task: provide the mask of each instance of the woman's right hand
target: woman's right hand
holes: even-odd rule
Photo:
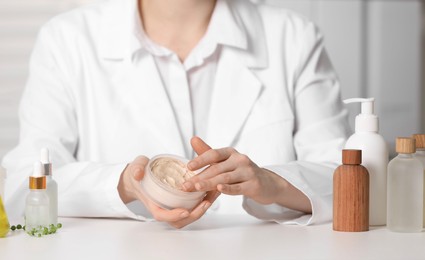
[[[186,209],[178,208],[170,210],[164,209],[155,204],[154,202],[145,196],[141,189],[140,181],[143,179],[144,174],[144,170],[149,161],[148,157],[142,156],[138,156],[134,161],[127,165],[127,166],[121,175],[118,187],[118,191],[122,201],[126,204],[135,200],[140,200],[145,206],[157,221],[166,222],[176,228],[181,228],[197,220],[204,215],[207,210],[220,194],[218,191],[209,191],[203,201],[190,212]]]

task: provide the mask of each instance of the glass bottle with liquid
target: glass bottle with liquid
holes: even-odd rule
[[[3,237],[5,237],[9,231],[10,226],[8,220],[5,209],[3,203],[1,195],[0,197],[0,238]]]
[[[5,171],[0,165],[0,237],[5,237],[9,231],[10,226],[8,220],[7,216],[3,202],[4,190],[4,186],[6,175]]]
[[[423,224],[423,179],[424,177],[422,163],[414,157],[415,149],[415,138],[398,137],[396,140],[396,152],[399,153],[398,156],[391,160],[388,166],[388,186],[387,225],[388,229],[395,232],[421,232]]]
[[[29,185],[30,191],[26,198],[25,215],[25,224],[26,232],[30,232],[34,229],[38,229],[40,227],[48,227],[50,223],[49,210],[49,200],[48,196],[46,192],[46,178],[43,174],[42,164],[39,162],[34,163],[34,171],[33,175],[29,177]]]
[[[416,134],[412,136],[414,137],[416,141],[416,150],[415,157],[422,163],[424,171],[424,191],[423,198],[424,202],[423,207],[423,227],[425,227],[425,134]]]

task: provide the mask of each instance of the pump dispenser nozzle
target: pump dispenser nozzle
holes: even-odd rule
[[[361,131],[374,132],[378,132],[379,127],[378,118],[374,113],[374,103],[375,99],[373,98],[353,98],[344,100],[345,105],[346,104],[353,103],[361,103],[361,112],[360,114],[356,116],[355,123],[355,131],[357,132]]]

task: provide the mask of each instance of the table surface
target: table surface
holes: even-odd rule
[[[78,218],[60,218],[63,227],[56,234],[45,236],[40,238],[32,237],[21,231],[10,232],[6,238],[0,238],[0,260],[17,259],[41,259],[45,260],[56,259],[163,259],[357,259],[425,259],[425,232],[417,233],[397,233],[391,232],[384,227],[373,227],[367,232],[354,233],[334,232],[331,224],[302,227],[283,225],[258,220],[246,215],[206,215],[197,222],[181,230],[173,229],[164,223],[154,222],[142,222],[126,219]]]

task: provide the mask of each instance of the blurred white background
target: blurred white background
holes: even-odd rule
[[[294,10],[312,19],[320,28],[325,36],[325,42],[334,65],[341,78],[343,98],[356,97],[376,97],[376,112],[380,118],[381,132],[388,143],[392,152],[395,137],[425,132],[424,98],[425,94],[422,73],[424,69],[421,64],[424,59],[423,28],[423,2],[419,0],[252,0],[256,2],[266,2],[271,5],[283,6]],[[19,126],[17,117],[19,100],[27,78],[29,57],[39,28],[52,16],[93,0],[0,0],[0,158],[18,142]],[[351,104],[350,109],[350,122],[353,126],[354,117],[359,111],[358,106]]]

